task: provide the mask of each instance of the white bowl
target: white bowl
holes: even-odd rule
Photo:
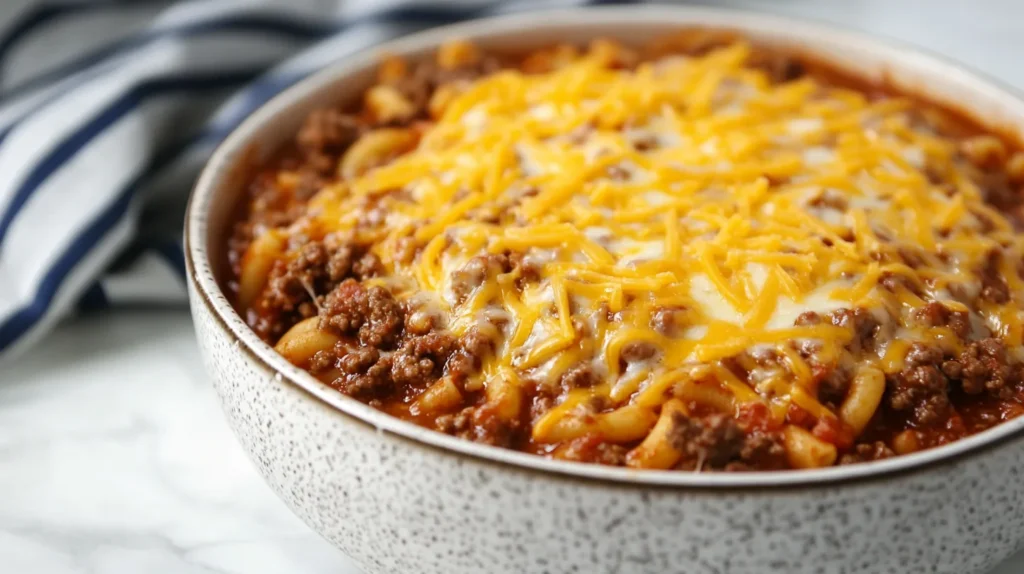
[[[356,560],[369,573],[520,574],[528,572],[757,573],[823,573],[932,572],[958,574],[982,572],[1017,550],[1024,537],[1024,417],[944,447],[873,463],[808,471],[709,474],[633,470],[557,461],[468,442],[398,420],[332,390],[282,358],[256,336],[234,310],[221,289],[227,276],[226,242],[248,169],[290,139],[306,114],[316,106],[354,100],[372,80],[379,50],[345,59],[279,95],[244,122],[217,150],[197,183],[188,212],[186,238],[192,310],[201,349],[231,426],[269,484],[309,525]],[[1019,141],[1024,140],[1024,101],[990,81],[913,48],[805,22],[739,12],[692,8],[632,6],[524,14],[469,22],[417,34],[382,46],[379,51],[414,57],[430,52],[447,37],[468,38],[485,48],[530,48],[605,35],[636,43],[687,26],[734,29],[762,43],[810,56],[854,74],[965,112],[983,124]]]

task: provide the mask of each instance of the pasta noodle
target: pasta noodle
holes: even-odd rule
[[[284,244],[283,238],[275,232],[267,232],[255,239],[250,245],[243,258],[237,296],[240,304],[248,306],[256,299],[265,286],[270,270],[276,259],[282,255]]]
[[[287,358],[291,362],[298,365],[305,365],[317,352],[329,350],[340,341],[339,337],[317,328],[318,319],[314,316],[296,324],[282,336],[275,346],[276,351]]]
[[[863,431],[874,415],[882,399],[885,388],[885,377],[881,370],[873,367],[861,367],[853,378],[847,397],[840,407],[839,413],[841,420],[850,426],[858,434]]]
[[[681,401],[674,399],[665,403],[655,425],[651,431],[637,447],[630,452],[626,460],[627,465],[635,468],[668,469],[677,463],[682,456],[681,452],[672,445],[670,437],[674,424],[673,417],[677,415],[686,416],[686,410]]]
[[[657,417],[647,409],[634,405],[628,405],[606,413],[592,415],[586,414],[569,415],[558,420],[550,429],[542,433],[535,433],[535,439],[541,442],[560,442],[592,434],[599,436],[603,439],[615,443],[624,443],[644,438],[655,423]]]
[[[402,129],[385,128],[368,133],[356,141],[343,157],[339,167],[340,174],[346,179],[350,179],[364,173],[370,169],[385,162],[388,158],[399,154],[415,145],[416,137],[412,130]],[[391,101],[386,104],[381,103],[379,113],[387,115],[401,114],[403,110],[389,109],[383,106],[402,107],[397,101]]]
[[[486,395],[488,404],[493,405],[498,416],[503,419],[510,420],[517,418],[521,410],[522,396],[521,390],[508,379],[504,376],[498,376],[491,379],[486,386]]]
[[[442,413],[454,409],[463,403],[463,397],[461,392],[450,378],[445,377],[434,383],[417,398],[414,404],[413,410],[418,413]]]
[[[829,466],[835,462],[838,454],[835,445],[823,441],[807,431],[794,425],[788,425],[783,430],[783,439],[788,460],[793,467],[805,469]]]

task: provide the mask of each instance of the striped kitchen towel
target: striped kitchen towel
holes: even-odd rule
[[[4,0],[0,6],[0,201],[0,359],[44,336],[54,323],[77,309],[136,304],[183,304],[185,299],[180,227],[190,185],[214,146],[246,116],[270,97],[329,62],[382,41],[418,29],[497,12],[591,3],[584,1],[485,1],[331,0],[65,1]]]

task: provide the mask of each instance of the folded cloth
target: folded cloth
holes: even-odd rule
[[[78,309],[131,304],[184,304],[185,298],[181,225],[189,188],[212,149],[245,117],[278,92],[334,60],[393,37],[430,26],[506,11],[594,3],[583,0],[554,2],[473,0],[426,2],[366,0],[217,0],[146,2],[89,1],[27,4],[17,1],[0,8],[0,226],[0,360],[43,336],[55,322]]]

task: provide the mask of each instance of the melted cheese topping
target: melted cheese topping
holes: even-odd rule
[[[829,323],[793,325],[802,313],[864,307],[881,319],[910,325],[909,312],[929,301],[943,301],[952,309],[964,309],[949,293],[977,289],[990,251],[1004,249],[1003,266],[1021,260],[1021,240],[1005,217],[984,202],[953,142],[914,121],[912,101],[899,98],[870,99],[859,92],[825,85],[812,78],[773,84],[764,72],[746,66],[750,47],[739,42],[699,58],[674,57],[616,70],[597,52],[540,75],[504,70],[462,87],[411,151],[356,178],[324,190],[310,202],[308,224],[371,242],[391,273],[389,283],[399,297],[428,298],[456,335],[487,328],[498,340],[496,353],[485,360],[479,386],[496,376],[553,385],[573,365],[586,364],[603,380],[590,388],[572,390],[535,425],[536,438],[596,394],[616,404],[659,405],[674,386],[711,375],[736,405],[761,401],[780,419],[792,403],[819,417],[829,413],[818,401],[807,362],[794,350],[793,342],[813,341],[822,357],[838,357],[854,334]],[[720,361],[757,349],[774,349],[784,360],[787,373],[753,371],[743,382]],[[1009,343],[1020,345],[1022,313],[1014,306],[990,306],[976,311]],[[901,367],[896,344],[883,346],[873,360],[889,373]],[[657,315],[669,309],[684,319],[678,329],[658,327]],[[517,266],[478,265],[482,256],[520,257]],[[637,343],[654,346],[654,355],[630,360]],[[1013,294],[1022,287],[1014,268],[1003,269]],[[942,328],[916,330],[914,338],[941,338]],[[410,240],[420,249],[410,261],[400,254]],[[903,280],[891,289],[878,283],[891,275]],[[903,261],[907,252],[919,260],[913,268]],[[475,264],[483,274],[466,273]]]

